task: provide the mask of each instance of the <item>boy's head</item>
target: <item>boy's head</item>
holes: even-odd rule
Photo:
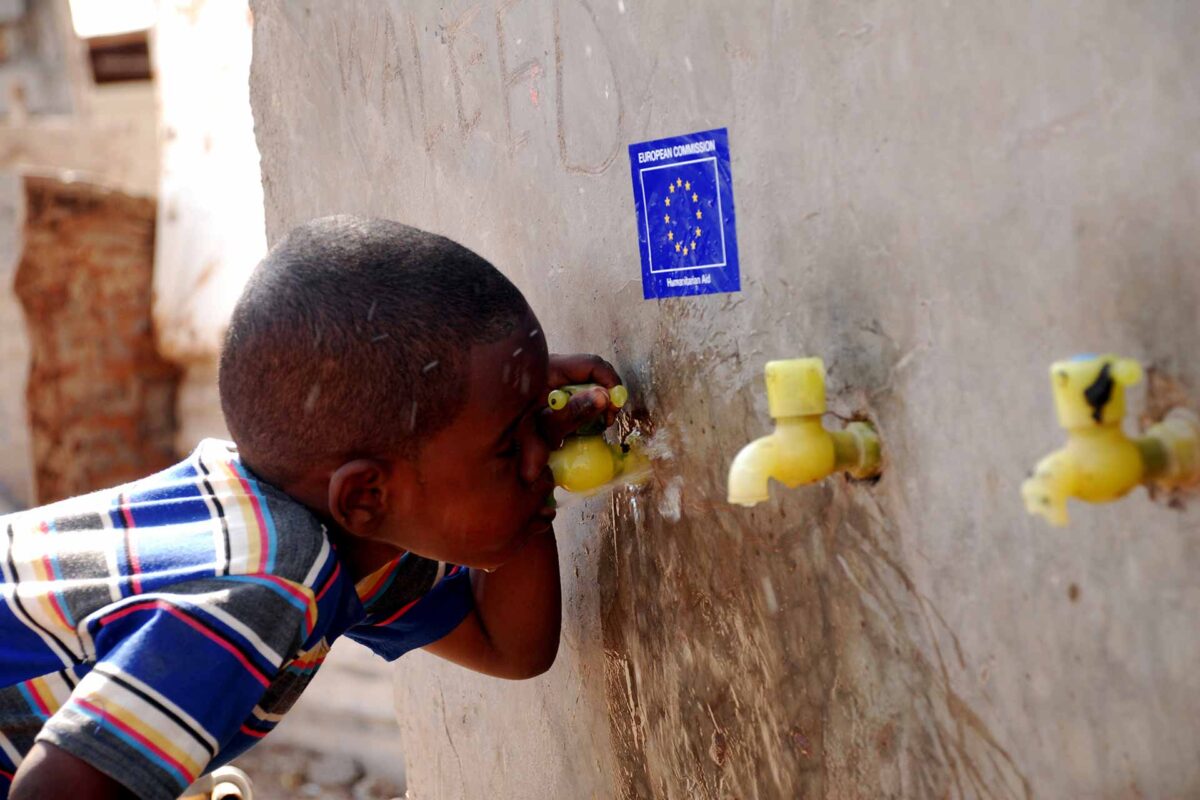
[[[495,566],[513,555],[529,534],[546,528],[552,515],[542,507],[553,486],[545,464],[547,452],[532,422],[547,388],[547,349],[537,321],[518,289],[487,261],[450,240],[391,221],[339,216],[312,221],[291,231],[257,267],[235,309],[220,360],[220,394],[227,425],[248,467],[356,536],[383,541],[431,557],[476,566]]]

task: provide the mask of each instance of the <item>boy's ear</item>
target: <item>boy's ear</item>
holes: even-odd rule
[[[376,459],[356,459],[342,465],[333,472],[329,480],[328,497],[328,509],[335,522],[349,534],[371,539],[389,512],[389,505],[393,498],[389,497],[389,465]]]

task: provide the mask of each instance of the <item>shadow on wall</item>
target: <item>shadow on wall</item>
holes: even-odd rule
[[[37,502],[41,504],[103,488],[150,474],[174,462],[175,400],[180,372],[156,352],[150,312],[155,220],[155,202],[83,183],[66,182],[50,177],[24,178],[26,213],[23,253],[13,286],[25,312],[32,356],[27,391]]]

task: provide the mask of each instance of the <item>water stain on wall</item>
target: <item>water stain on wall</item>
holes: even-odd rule
[[[676,408],[652,436],[660,457],[653,486],[614,495],[606,516],[599,574],[608,709],[623,798],[886,797],[1029,798],[1031,785],[1001,738],[955,686],[971,679],[957,636],[910,576],[895,516],[908,516],[888,484],[833,478],[820,485],[775,493],[775,499],[750,511],[724,504],[726,457],[711,430],[745,425],[745,441],[759,434],[750,392],[694,391],[715,382],[719,364],[739,359],[739,345],[706,322],[704,306],[665,303],[660,331],[665,365],[649,365],[644,372],[662,377],[652,385],[639,374],[631,380],[649,405],[632,423],[647,431],[659,408]],[[695,353],[671,355],[681,327],[693,323],[709,332]],[[852,416],[870,417],[866,396],[859,393],[850,403],[862,408]],[[677,513],[660,513],[665,500]]]
[[[611,532],[601,563],[602,617],[611,730],[621,767],[622,797],[834,797],[852,790],[866,796],[1030,798],[1030,784],[1001,741],[953,685],[966,666],[956,636],[930,601],[918,592],[897,555],[896,528],[888,522],[869,487],[840,481],[830,489],[814,489],[813,513],[796,518],[783,509],[746,511],[689,506],[685,487],[684,513],[677,524],[643,510],[649,496],[616,498],[605,523]]]

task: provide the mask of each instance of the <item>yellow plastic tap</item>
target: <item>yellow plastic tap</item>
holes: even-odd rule
[[[200,778],[185,790],[180,800],[252,800],[254,792],[252,782],[247,774],[237,767],[224,766]]]
[[[649,463],[642,451],[636,434],[632,434],[621,444],[611,444],[604,439],[602,425],[596,424],[566,438],[561,448],[550,454],[549,463],[557,485],[572,493],[585,494],[592,493],[617,480],[634,482],[644,474]],[[571,396],[581,391],[594,388],[596,384],[567,386],[551,391],[546,402],[551,409],[559,410],[565,407]],[[618,385],[607,390],[610,404],[616,408],[622,408],[628,400],[628,391],[624,386]]]
[[[822,425],[822,417],[826,411],[825,370],[820,357],[767,362],[765,373],[769,411],[776,424],[774,433],[756,440],[745,447],[737,454],[730,468],[728,483],[728,501],[734,505],[752,506],[769,498],[768,483],[772,478],[790,488],[822,480],[837,471],[845,471],[855,478],[870,478],[879,474],[881,466],[881,445],[875,429],[867,422],[852,422],[842,431],[829,431]]]
[[[1094,504],[1117,500],[1142,483],[1156,483],[1168,487],[1184,485],[1200,479],[1200,420],[1187,409],[1175,409],[1142,437],[1130,438],[1121,428],[1125,412],[1125,387],[1138,383],[1144,374],[1138,361],[1109,355],[1086,355],[1052,363],[1050,375],[1059,424],[1068,432],[1065,446],[1042,459],[1020,489],[1028,512],[1041,515],[1057,527],[1068,523],[1067,501],[1071,496]]]
[[[566,386],[551,391],[548,396],[547,404],[553,410],[560,410],[566,406],[572,396],[580,392],[597,387],[599,384],[580,384]],[[606,390],[609,396],[609,404],[613,407],[619,409],[625,405],[629,396],[627,388],[622,385],[617,385]]]

